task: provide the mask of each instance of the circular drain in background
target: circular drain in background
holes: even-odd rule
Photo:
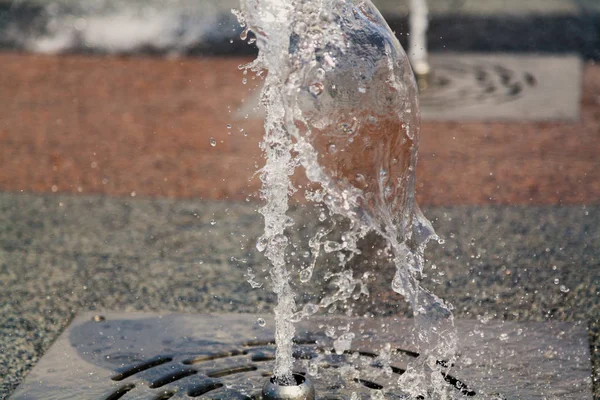
[[[491,104],[500,104],[513,101],[526,95],[528,90],[537,85],[537,80],[534,74],[529,71],[506,66],[502,64],[475,59],[467,60],[459,58],[453,59],[446,58],[434,64],[433,71],[426,88],[421,93],[421,107],[433,110],[443,110],[472,105]]]

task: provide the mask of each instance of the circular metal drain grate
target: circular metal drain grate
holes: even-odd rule
[[[207,349],[194,356],[171,354],[163,355],[136,362],[117,369],[110,379],[121,384],[107,391],[104,400],[129,399],[209,398],[213,399],[250,400],[260,398],[260,391],[264,383],[271,375],[275,358],[275,344],[273,340],[261,341],[247,341],[232,349],[213,351]],[[293,356],[296,360],[295,369],[298,374],[304,375],[310,370],[319,370],[319,378],[313,378],[318,398],[322,400],[344,400],[357,397],[371,398],[374,391],[378,391],[388,399],[402,399],[393,390],[387,391],[405,371],[402,365],[419,356],[415,352],[397,348],[391,353],[399,363],[386,369],[378,360],[378,353],[361,350],[349,350],[337,355],[334,350],[323,346],[316,334],[308,338],[297,340]],[[443,379],[454,388],[456,394],[466,398],[477,395],[475,391],[449,373]],[[112,360],[122,359],[128,355],[110,354]]]
[[[526,70],[491,61],[486,61],[478,59],[463,59],[459,58],[453,59],[445,58],[436,62],[428,87],[421,94],[421,107],[436,111],[473,105],[490,104],[500,104],[510,102],[521,98],[526,95],[528,90],[537,86],[537,79],[533,73]]]
[[[475,121],[486,120],[517,121],[578,120],[580,115],[580,105],[582,81],[582,62],[577,56],[550,56],[503,54],[465,54],[440,53],[431,55],[432,75],[429,80],[427,88],[420,93],[421,114],[424,121]],[[237,119],[264,119],[264,109],[260,105],[259,85],[253,92],[251,98],[241,104],[236,114]]]
[[[207,314],[109,313],[100,318],[91,313],[85,313],[75,319],[50,348],[11,397],[11,400],[79,400],[213,399],[254,400],[273,369],[275,347],[272,340],[274,321],[257,324],[258,314]],[[481,323],[477,321],[457,320],[460,356],[445,378],[454,399],[493,399],[508,398],[531,399],[543,397],[578,400],[591,398],[587,333],[582,325],[567,323],[540,324],[503,321]],[[398,377],[403,374],[407,364],[418,356],[412,347],[412,322],[399,318],[353,318],[328,316],[298,323],[295,350],[295,371],[308,374],[315,387],[318,400],[376,399],[381,400],[408,400],[397,387]],[[340,354],[333,353],[335,342],[322,331],[333,328],[342,333],[350,328],[356,335],[352,341],[353,349]],[[390,368],[383,369],[377,352],[390,353]],[[312,379],[316,368],[319,378]]]

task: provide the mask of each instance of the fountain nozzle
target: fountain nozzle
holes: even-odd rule
[[[265,384],[262,391],[262,400],[315,400],[315,391],[312,382],[305,376],[298,374],[292,374],[296,382],[296,385],[280,385],[273,376]]]

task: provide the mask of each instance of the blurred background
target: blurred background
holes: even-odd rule
[[[120,1],[116,0],[0,1],[1,91],[1,129],[0,188],[11,191],[128,195],[243,199],[256,190],[257,179],[248,189],[246,175],[254,173],[261,131],[261,116],[252,112],[258,80],[249,76],[245,85],[237,66],[250,60],[257,49],[239,39],[241,29],[230,9],[238,7],[237,1],[185,0]],[[595,174],[597,149],[598,72],[593,64],[600,55],[600,3],[593,0],[518,1],[514,0],[431,0],[427,44],[434,57],[441,54],[430,92],[424,91],[419,197],[422,204],[524,203],[551,204],[597,201],[600,191]],[[406,48],[409,31],[407,1],[379,1],[375,2]],[[506,56],[496,60],[451,57],[473,53]],[[522,61],[519,56],[549,56]],[[486,110],[476,107],[485,102],[490,105]],[[217,146],[208,143],[214,136]]]
[[[256,107],[261,80],[237,68],[253,59],[257,48],[240,40],[241,29],[230,9],[240,7],[236,0],[0,0],[0,398],[9,395],[78,311],[99,309],[136,310],[270,312],[274,301],[268,290],[254,291],[245,280],[265,261],[253,250],[263,222],[257,214],[259,181],[255,173],[262,163],[258,145],[263,134],[261,110]],[[436,269],[424,283],[453,304],[458,318],[491,318],[524,321],[582,321],[588,330],[596,397],[598,389],[600,304],[600,65],[600,0],[430,0],[427,37],[432,72],[421,80],[423,117],[417,180],[417,199],[447,244],[432,247],[427,256]],[[376,4],[405,47],[410,33],[408,0],[378,0]],[[394,314],[392,289],[382,287],[372,298],[374,310],[386,315]]]

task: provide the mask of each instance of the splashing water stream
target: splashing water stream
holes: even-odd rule
[[[363,279],[355,279],[347,262],[360,252],[357,242],[373,231],[385,240],[388,259],[397,267],[391,287],[411,304],[417,333],[416,339],[421,355],[399,379],[400,389],[413,396],[424,395],[437,399],[447,398],[440,363],[451,364],[455,353],[456,339],[450,306],[419,285],[424,265],[424,249],[428,241],[437,236],[415,203],[414,192],[420,118],[416,85],[406,54],[376,8],[367,0],[243,0],[241,12],[236,13],[244,29],[243,38],[250,29],[255,34],[260,56],[244,67],[260,74],[267,70],[261,101],[266,110],[264,139],[261,145],[267,164],[261,169],[262,197],[267,203],[260,211],[265,221],[265,234],[258,240],[257,248],[264,253],[272,265],[270,274],[278,302],[275,310],[277,353],[274,375],[281,384],[291,384],[293,323],[337,302],[368,293]],[[325,205],[330,216],[338,216],[350,222],[341,235],[341,242],[327,240],[328,231],[320,231],[310,243],[316,261],[299,273],[302,281],[309,281],[320,250],[339,253],[340,273],[330,275],[338,289],[336,293],[297,311],[286,258],[286,250],[289,240],[285,230],[294,224],[288,214],[288,199],[293,188],[290,179],[296,166],[302,166],[308,179],[319,187],[313,191],[306,190],[307,200]],[[353,335],[347,334],[343,337],[351,341]]]

